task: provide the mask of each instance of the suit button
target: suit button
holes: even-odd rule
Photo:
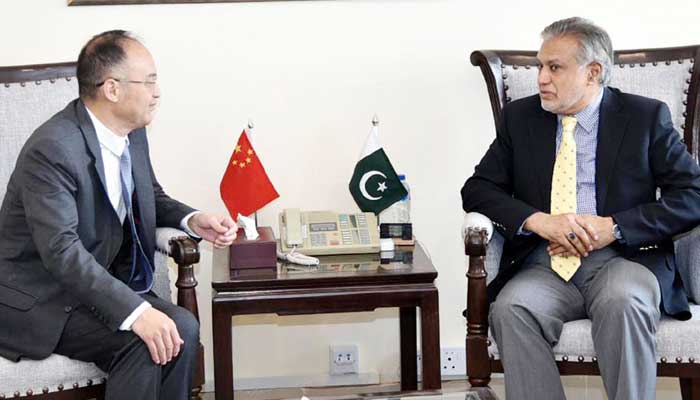
[[[73,308],[70,306],[66,306],[65,305],[64,310],[66,313],[70,313],[71,312]]]
[[[96,307],[95,306],[91,306],[90,309],[93,313],[94,312],[96,311]]]

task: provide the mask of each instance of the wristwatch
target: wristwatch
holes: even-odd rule
[[[623,237],[620,229],[618,225],[619,224],[614,224],[612,228],[612,234],[614,238],[618,241],[622,241],[623,239]]]

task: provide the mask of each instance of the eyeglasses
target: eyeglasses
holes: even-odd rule
[[[146,86],[148,88],[153,88],[158,82],[154,80],[155,81],[150,81],[128,80],[124,79],[112,78],[110,77],[96,84],[95,83],[95,87],[100,87],[105,84],[107,80],[111,79],[118,82],[129,83],[138,84],[142,84]]]

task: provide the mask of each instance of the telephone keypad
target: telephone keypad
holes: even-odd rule
[[[328,244],[328,239],[326,234],[324,233],[312,233],[310,236],[312,246],[327,246]]]
[[[360,230],[360,243],[363,244],[368,244],[370,243],[370,239],[369,234],[366,230],[362,230],[361,232]]]
[[[361,228],[367,228],[367,223],[366,216],[362,214],[361,214],[357,216],[358,227]]]
[[[352,243],[352,238],[351,234],[349,230],[342,230],[342,243],[345,245],[351,245]]]

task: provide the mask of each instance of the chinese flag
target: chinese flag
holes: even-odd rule
[[[239,137],[237,144],[230,159],[220,185],[221,196],[232,218],[236,219],[239,213],[248,216],[280,196],[270,181],[261,162],[251,144],[245,129]]]

